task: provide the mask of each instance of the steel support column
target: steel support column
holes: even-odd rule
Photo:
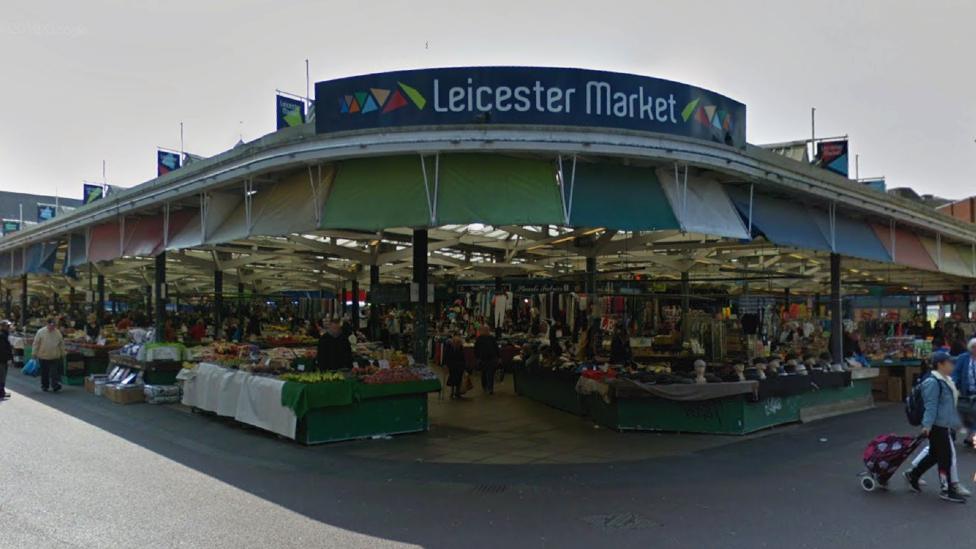
[[[163,252],[155,257],[154,282],[154,290],[155,308],[154,321],[156,342],[160,342],[165,341],[166,307],[167,298],[166,293],[166,254]]]
[[[843,354],[843,341],[842,336],[843,332],[842,309],[841,282],[841,258],[839,254],[833,253],[830,257],[830,350],[834,362],[839,363],[844,359]]]
[[[681,340],[683,342],[688,340],[690,305],[690,277],[688,272],[684,270],[681,274]]]
[[[585,265],[586,269],[585,278],[585,292],[588,294],[596,294],[596,274],[597,270],[596,263],[596,257],[586,257],[586,261]]]
[[[370,288],[369,292],[370,310],[369,317],[370,335],[371,340],[376,341],[380,340],[380,324],[379,309],[378,305],[375,301],[375,293],[380,283],[380,271],[378,265],[370,265]]]
[[[360,311],[358,295],[359,297],[359,283],[358,278],[353,278],[351,285],[351,290],[352,298],[350,310],[350,321],[354,332],[359,330],[359,317]]]
[[[213,304],[214,310],[213,316],[214,322],[214,338],[216,339],[221,336],[223,329],[223,272],[219,270],[214,270],[214,300]]]
[[[28,305],[28,276],[26,273],[21,276],[21,294],[20,298],[21,308],[21,316],[20,320],[21,324],[21,329],[25,329],[29,320]]]
[[[418,300],[415,307],[414,332],[414,360],[420,364],[427,364],[427,355],[428,309],[427,305],[428,273],[428,231],[424,229],[413,230],[412,246],[413,256],[413,281],[418,287]]]

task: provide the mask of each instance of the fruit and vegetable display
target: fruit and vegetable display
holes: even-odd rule
[[[279,380],[309,384],[337,382],[345,381],[346,376],[339,372],[289,372],[279,376]]]
[[[386,384],[403,383],[415,381],[419,381],[423,378],[411,369],[405,368],[390,368],[388,369],[382,369],[372,374],[367,375],[361,378],[362,383],[369,384]]]

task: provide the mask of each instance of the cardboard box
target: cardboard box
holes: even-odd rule
[[[114,384],[112,385],[105,385],[103,392],[104,396],[113,402],[121,404],[143,403],[145,399],[142,385],[127,385],[123,386]]]
[[[903,400],[903,379],[892,377],[888,379],[887,396],[889,401],[895,402],[899,402]]]
[[[96,385],[100,382],[104,383],[108,377],[104,375],[90,375],[85,377],[84,382],[84,390],[92,394],[97,394],[96,389]]]

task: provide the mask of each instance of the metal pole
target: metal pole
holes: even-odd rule
[[[359,316],[360,312],[359,301],[359,283],[358,278],[353,278],[351,285],[352,301],[350,312],[351,314],[351,322],[354,332],[359,330]]]
[[[380,271],[378,265],[370,265],[370,291],[369,295],[370,299],[370,338],[375,341],[380,339],[380,328],[379,309],[378,305],[375,301],[375,292],[378,288],[380,283]]]
[[[963,285],[963,301],[961,309],[961,314],[964,321],[969,321],[970,317],[970,310],[969,308],[971,296],[970,289],[970,285]]]
[[[21,304],[21,328],[22,330],[26,328],[29,319],[28,308],[28,276],[26,273],[21,276],[21,294],[20,298]]]
[[[682,313],[681,322],[681,338],[682,342],[687,341],[689,328],[690,298],[690,282],[689,273],[686,271],[681,273],[681,309]]]
[[[414,360],[420,364],[427,364],[427,339],[428,325],[427,312],[428,256],[428,231],[424,229],[413,230],[412,246],[413,256],[413,282],[418,285],[418,301],[415,308],[414,331]]]
[[[811,160],[815,160],[816,158],[815,130],[815,114],[816,108],[811,106]]]
[[[155,257],[154,287],[155,305],[155,336],[157,342],[165,341],[166,305],[167,298],[166,293],[166,274],[165,251]]]
[[[219,270],[214,270],[214,316],[214,338],[216,339],[220,337],[222,331],[223,313],[223,273]]]
[[[831,261],[830,265],[831,299],[830,322],[831,330],[830,347],[832,356],[835,362],[839,362],[843,361],[842,334],[843,327],[842,320],[841,271],[841,258],[839,254],[832,253],[830,257]]]
[[[587,294],[596,294],[596,273],[597,269],[596,264],[596,257],[586,257],[586,265],[585,288]]]
[[[105,295],[105,279],[104,275],[100,274],[97,277],[97,290],[96,313],[97,322],[100,329],[104,323]]]
[[[153,287],[148,284],[145,288],[146,299],[145,304],[147,321],[152,322],[153,302]]]

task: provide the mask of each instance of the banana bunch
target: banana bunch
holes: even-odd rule
[[[290,372],[280,375],[279,380],[309,384],[336,382],[345,381],[345,376],[339,372]]]

